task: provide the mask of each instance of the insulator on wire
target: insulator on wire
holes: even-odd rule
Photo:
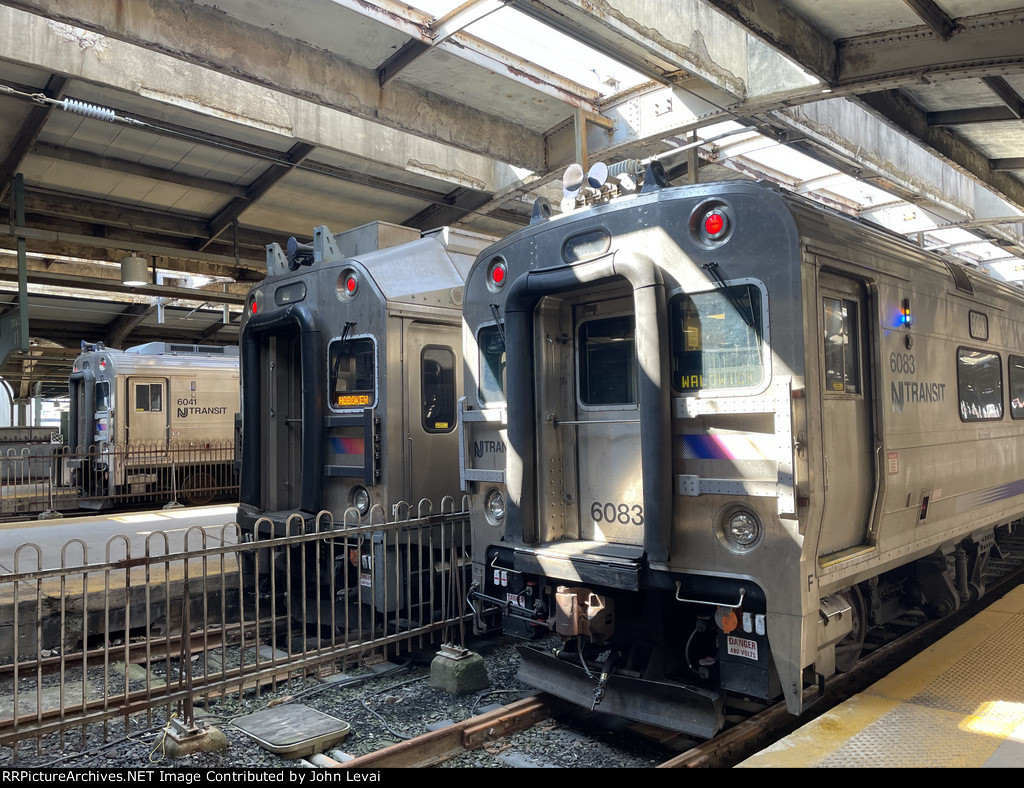
[[[117,118],[114,110],[80,101],[73,99],[65,98],[61,103],[61,107],[66,111],[101,120],[113,121]]]

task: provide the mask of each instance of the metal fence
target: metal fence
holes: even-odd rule
[[[201,446],[176,444],[144,444],[112,445],[103,449],[74,450],[60,444],[37,444],[5,449],[0,455],[0,520],[9,520],[53,512],[132,506],[138,504],[160,505],[171,503],[186,505],[203,505],[216,499],[237,498],[238,486],[233,443],[212,442]]]
[[[13,556],[0,556],[0,564],[13,566],[13,573],[0,577],[0,748],[32,747],[37,752],[92,742],[169,721],[174,716],[191,721],[193,709],[230,694],[274,690],[282,682],[324,675],[441,640],[462,643],[464,638],[469,521],[465,500],[459,509],[449,497],[438,514],[399,506],[389,523],[379,506],[361,521],[353,509],[338,523],[325,511],[311,521],[296,515],[288,520],[289,535],[266,538],[244,534],[238,524],[114,537],[91,548],[81,538],[68,541],[55,556],[35,544],[21,545]]]

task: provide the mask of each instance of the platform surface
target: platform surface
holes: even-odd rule
[[[1024,586],[1018,587],[882,680],[773,745],[739,764],[737,768],[863,767],[868,768],[925,768],[1024,767]]]

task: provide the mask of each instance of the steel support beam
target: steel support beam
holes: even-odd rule
[[[206,237],[198,246],[200,251],[204,250],[248,208],[263,196],[276,184],[313,152],[314,146],[301,142],[294,144],[284,157],[286,164],[274,164],[267,168],[248,188],[245,196],[235,198],[208,223],[206,230]]]
[[[964,172],[970,173],[980,184],[989,187],[1017,209],[1024,207],[1024,184],[1013,175],[995,170],[990,166],[988,158],[956,136],[939,129],[929,127],[927,115],[896,91],[884,91],[860,97],[860,102],[878,116],[899,128],[944,159],[951,162]]]
[[[157,167],[140,162],[44,143],[37,143],[30,151],[31,155],[64,161],[128,175],[143,177],[160,182],[172,183],[190,188],[236,197],[245,197],[249,194],[246,188],[229,182],[189,175],[165,168]]]
[[[948,40],[953,34],[957,27],[956,22],[948,15],[932,0],[903,0],[927,26],[944,41]]]
[[[837,42],[839,55],[836,87],[841,90],[862,93],[948,79],[990,76],[1024,72],[1024,7],[957,19],[957,32],[946,41],[924,26],[846,39]]]
[[[469,25],[504,7],[506,0],[476,0],[461,5],[446,15],[430,23],[428,35],[430,41],[419,38],[412,38],[382,64],[377,70],[380,85],[384,86],[403,70],[432,49],[439,46]],[[364,12],[366,6],[361,6]]]
[[[747,0],[705,0],[708,4],[739,23],[753,34],[779,52],[791,58],[827,85],[834,83],[837,69],[837,55],[834,43],[805,20],[775,0],[758,0],[752,3]]]
[[[932,205],[932,212],[956,222],[969,221],[984,225],[993,234],[1020,246],[1024,239],[1011,229],[999,227],[1005,217],[1016,215],[1024,205],[1024,185],[1011,176],[991,172],[986,159],[947,135],[929,132],[922,113],[907,102],[897,107],[892,102],[901,98],[896,94],[885,93],[862,97],[872,112],[847,99],[831,99],[773,113],[775,120],[819,147],[858,165],[862,178],[891,183],[897,192],[920,196],[915,202]],[[958,166],[967,161],[983,170],[993,182],[990,189],[978,173],[972,178],[950,162],[953,158],[940,149],[940,145],[959,157]],[[917,131],[924,131],[925,143],[919,144],[893,126],[909,124],[909,112],[917,112]],[[885,96],[889,102],[874,100]],[[926,148],[929,135],[933,144]]]
[[[121,73],[117,79],[98,79],[109,84],[125,83],[128,90],[138,91],[141,80],[152,96],[202,95],[217,77],[237,87],[221,87],[213,108],[242,120],[256,117],[250,104],[254,99],[251,91],[237,89],[239,79],[284,95],[338,111],[392,129],[530,169],[544,166],[543,136],[513,122],[401,82],[382,90],[375,70],[359,66],[337,55],[229,17],[214,8],[183,0],[121,0],[116,5],[103,0],[4,0],[4,5],[19,9],[0,15],[0,27],[14,33],[0,49],[10,48],[13,61],[22,60],[26,49],[43,49],[48,62],[63,65],[66,73],[102,71],[114,67]],[[25,17],[34,15],[57,20],[200,67],[202,73],[186,75],[196,83],[196,94],[180,72],[163,84],[156,84],[167,77],[149,63],[133,67],[118,61],[139,59],[129,51],[105,43],[105,58],[83,63],[79,46],[46,30],[46,25],[29,27]],[[280,101],[273,111],[268,107],[265,120],[282,116]],[[295,131],[294,135],[316,145],[321,141]],[[18,44],[22,37],[32,37],[34,46]],[[182,34],[182,21],[187,19],[189,35]],[[41,45],[41,38],[50,38],[50,45]]]
[[[1012,109],[1006,106],[992,106],[990,107],[977,107],[964,109],[935,111],[925,114],[928,126],[937,127],[1013,121],[1020,119]]]
[[[79,276],[70,281],[65,274],[31,270],[27,272],[27,284],[66,288],[73,287],[78,290],[127,294],[134,296],[148,296],[169,298],[196,304],[227,304],[231,306],[243,306],[246,300],[246,295],[242,293],[227,293],[217,290],[194,289],[159,285],[145,285],[130,287],[123,285],[119,279]],[[18,270],[0,267],[0,281],[17,281]]]
[[[999,76],[983,77],[982,80],[1011,111],[1016,118],[1024,118],[1024,100],[1018,92],[1009,84],[1005,78]]]
[[[30,112],[0,168],[0,201],[6,196],[11,180],[20,169],[22,162],[35,143],[53,109],[52,105],[35,105]],[[62,98],[71,80],[65,76],[53,75],[49,79],[45,88],[41,92],[53,100]]]

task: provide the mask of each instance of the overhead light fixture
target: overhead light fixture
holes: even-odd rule
[[[120,263],[121,269],[121,280],[124,285],[132,287],[144,285],[149,283],[148,270],[149,267],[146,259],[132,253],[122,259]]]

